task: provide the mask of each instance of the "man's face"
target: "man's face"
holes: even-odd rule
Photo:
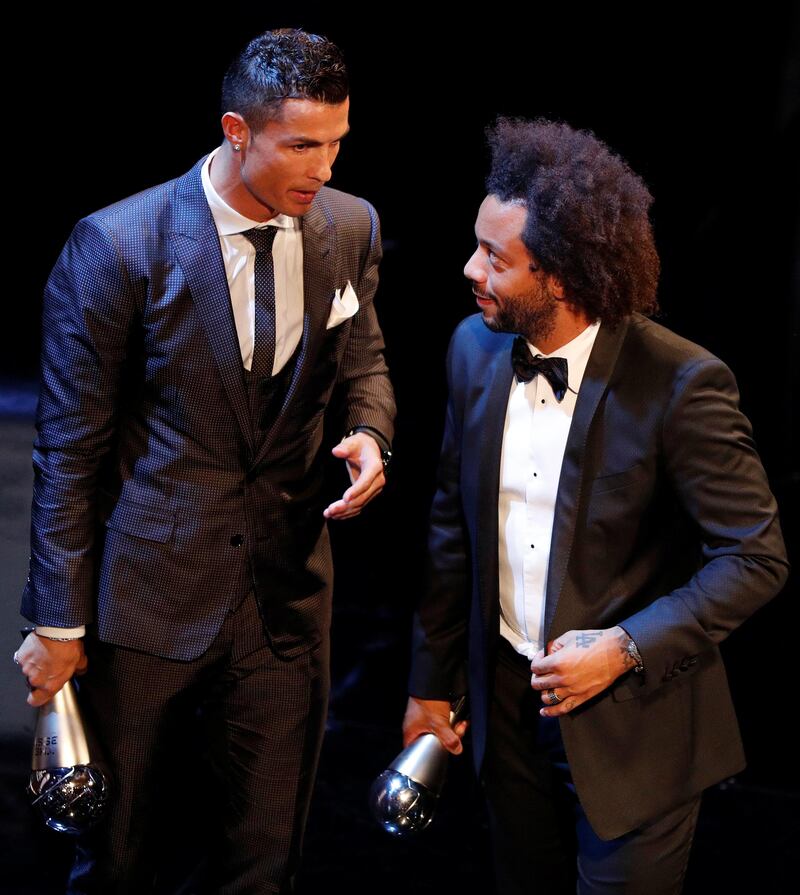
[[[340,142],[348,130],[349,99],[337,105],[302,99],[288,99],[282,103],[279,117],[270,120],[258,134],[248,129],[246,141],[242,148],[239,173],[241,184],[249,198],[275,212],[293,216],[302,216],[309,210],[317,192],[331,177],[331,169],[340,147]]]
[[[550,278],[538,270],[521,238],[528,210],[521,204],[502,202],[491,194],[484,199],[479,211],[475,227],[478,246],[464,268],[464,274],[471,281],[476,300],[483,313],[483,323],[493,331],[523,334],[532,344],[545,339],[554,331],[559,303],[552,293]]]

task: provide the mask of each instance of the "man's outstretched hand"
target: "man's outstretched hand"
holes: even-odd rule
[[[382,491],[386,483],[383,462],[378,444],[369,434],[358,432],[346,438],[332,449],[333,455],[345,460],[352,486],[346,490],[341,499],[330,504],[324,511],[323,515],[328,519],[346,519],[358,515],[366,504]]]

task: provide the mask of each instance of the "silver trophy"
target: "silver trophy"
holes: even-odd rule
[[[31,773],[27,792],[33,804],[42,814],[46,825],[55,831],[76,834],[83,833],[101,818],[108,799],[109,787],[108,776],[91,752],[86,731],[80,713],[74,686],[69,680],[50,702],[40,707],[34,736]]]
[[[379,825],[390,834],[403,837],[423,831],[431,823],[441,791],[445,782],[449,753],[434,734],[428,733],[420,736],[398,755],[386,770],[376,778],[371,787],[369,800],[372,813]],[[452,706],[449,719],[451,726],[459,720],[465,704],[465,697],[461,696]]]

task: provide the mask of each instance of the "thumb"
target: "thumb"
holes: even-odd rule
[[[356,447],[353,443],[341,442],[334,446],[331,451],[333,455],[339,458],[345,458],[350,456],[356,452]]]
[[[459,738],[464,736],[466,732],[469,723],[465,720],[457,723],[454,728],[455,732]]]

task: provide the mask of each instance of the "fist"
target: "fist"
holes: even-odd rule
[[[14,656],[22,674],[26,677],[30,691],[27,698],[28,705],[37,707],[45,704],[76,674],[81,674],[86,671],[88,663],[82,638],[61,642],[38,636],[36,633],[30,633]]]

